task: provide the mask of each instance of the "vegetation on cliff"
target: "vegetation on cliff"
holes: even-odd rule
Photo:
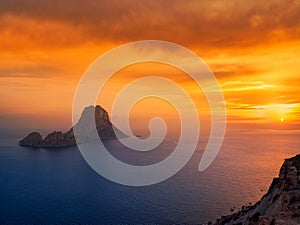
[[[286,225],[300,225],[300,181],[299,177],[300,173],[300,155],[295,156],[295,157],[285,160],[280,170],[278,178],[274,178],[267,193],[255,204],[251,206],[243,206],[239,211],[227,216],[222,217],[216,221],[215,225]]]

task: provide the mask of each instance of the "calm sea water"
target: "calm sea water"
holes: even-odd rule
[[[290,157],[300,152],[300,143],[299,134],[292,134],[234,133],[226,136],[223,146],[217,158],[211,166],[204,172],[197,171],[199,161],[202,154],[203,145],[199,144],[199,148],[190,162],[177,174],[165,182],[145,187],[129,187],[113,183],[103,178],[92,170],[87,164],[76,147],[71,147],[57,150],[33,149],[14,146],[0,147],[0,224],[199,224],[214,220],[222,215],[230,213],[230,208],[234,206],[239,207],[250,202],[254,203],[264,194],[273,178],[277,175],[284,158]],[[108,143],[114,155],[122,154],[123,159],[130,161],[140,160],[141,155],[123,154],[123,149],[115,140]],[[158,158],[169,154],[167,145],[161,147]]]

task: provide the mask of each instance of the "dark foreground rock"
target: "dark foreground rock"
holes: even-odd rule
[[[227,216],[223,216],[222,218],[218,219],[215,225],[279,225],[299,225],[300,223],[300,155],[285,160],[280,170],[278,178],[274,178],[267,193],[262,198],[262,199],[252,206],[243,206],[242,209],[237,212]]]
[[[27,146],[34,147],[42,146],[43,140],[42,135],[37,132],[33,132],[31,133],[25,138],[19,142],[19,145],[23,146]]]
[[[86,107],[83,111],[79,120],[77,124],[74,126],[76,129],[72,128],[68,131],[64,133],[60,131],[55,131],[49,134],[43,139],[41,135],[37,132],[33,132],[31,133],[23,139],[18,142],[20,146],[32,147],[55,148],[63,147],[72,146],[77,144],[75,139],[74,130],[78,131],[77,132],[77,137],[80,137],[82,143],[83,142],[89,140],[93,136],[93,132],[92,125],[96,123],[96,127],[98,135],[102,140],[109,139],[115,139],[117,135],[120,137],[126,136],[120,131],[114,127],[114,125],[110,122],[108,114],[106,110],[101,107],[102,106],[97,105],[96,107],[92,106]],[[117,134],[114,131],[115,128]]]

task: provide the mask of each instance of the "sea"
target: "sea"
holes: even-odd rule
[[[238,210],[241,206],[253,204],[260,199],[267,190],[273,178],[277,176],[284,159],[300,153],[300,142],[299,133],[258,131],[259,132],[233,132],[226,135],[220,152],[209,168],[202,172],[198,172],[198,165],[206,144],[200,142],[191,160],[180,171],[170,178],[160,183],[148,186],[135,187],[118,184],[108,180],[95,172],[87,163],[76,146],[59,149],[28,148],[12,145],[0,147],[0,224],[205,224],[218,218],[223,215],[230,214],[231,210]],[[117,140],[111,140],[106,143],[113,155],[133,163],[142,160],[143,154],[125,154],[124,147]],[[170,145],[166,144],[159,147],[151,156],[160,160],[169,154]]]

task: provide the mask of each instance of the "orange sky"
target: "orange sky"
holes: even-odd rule
[[[26,126],[65,129],[70,126],[73,96],[79,79],[90,64],[98,57],[110,49],[124,43],[147,39],[154,39],[174,42],[190,49],[196,53],[207,63],[218,79],[225,97],[229,124],[271,124],[281,129],[283,124],[287,128],[298,129],[300,112],[300,82],[299,78],[300,64],[300,1],[270,1],[259,3],[255,1],[113,1],[84,1],[58,0],[54,1],[18,0],[14,1],[0,1],[0,120],[2,128],[21,125]],[[145,64],[127,68],[119,72],[99,101],[110,112],[110,100],[118,89],[125,83],[142,74],[159,73],[178,82],[187,89],[196,103],[199,111],[206,119],[207,104],[202,94],[184,74],[166,66]],[[142,116],[142,108],[148,107],[149,116],[156,113],[155,106],[159,105],[167,117],[175,116],[167,104],[154,100],[143,103],[132,112],[134,117]]]

